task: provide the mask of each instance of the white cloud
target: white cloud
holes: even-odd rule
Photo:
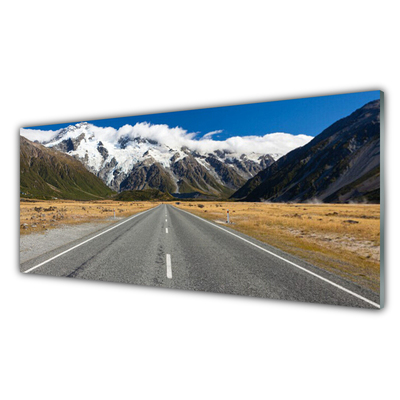
[[[199,140],[195,139],[196,133],[190,133],[180,127],[171,128],[167,125],[153,125],[149,123],[138,123],[134,126],[126,125],[118,130],[118,136],[141,137],[157,141],[174,149],[179,149],[184,146],[202,153],[214,152],[216,150],[226,150],[233,153],[261,153],[266,154],[270,153],[285,154],[294,149],[304,145],[314,138],[312,136],[302,135],[294,135],[286,133],[273,133],[262,136],[235,136],[222,141],[214,140],[211,138],[212,134],[220,133],[222,131],[214,131],[207,134]]]
[[[212,136],[223,132],[223,130],[217,130],[209,132],[202,136],[201,140],[206,139],[212,137]]]
[[[97,140],[117,146],[118,140],[122,137],[128,137],[132,139],[140,137],[156,141],[173,149],[179,149],[185,146],[192,150],[195,150],[201,153],[210,153],[216,150],[225,150],[232,153],[241,154],[245,153],[280,154],[285,154],[294,149],[304,145],[314,138],[306,135],[295,135],[280,132],[268,134],[261,136],[237,136],[231,137],[225,140],[213,140],[212,136],[223,131],[221,130],[211,131],[199,139],[194,139],[197,133],[189,132],[180,127],[176,127],[172,128],[166,125],[143,122],[135,124],[134,126],[126,125],[117,130],[111,127],[103,128],[89,124],[88,127],[90,134],[94,135]],[[21,129],[21,134],[31,140],[36,140],[43,142],[50,140],[56,136],[59,131],[46,131],[30,129]],[[82,129],[75,129],[69,137],[75,137],[82,133]]]
[[[47,130],[27,129],[21,128],[20,131],[20,135],[23,136],[29,140],[32,141],[38,140],[40,142],[44,142],[52,140],[61,130],[51,131],[53,130]]]

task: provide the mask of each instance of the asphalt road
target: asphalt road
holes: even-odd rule
[[[135,215],[86,237],[21,264],[21,273],[69,277],[189,290],[234,294],[266,298],[379,309],[379,295],[354,284],[243,234],[237,232],[227,226],[210,222],[173,206],[163,204],[142,213]]]

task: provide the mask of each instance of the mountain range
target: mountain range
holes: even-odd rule
[[[293,202],[369,202],[378,203],[380,199],[380,101],[376,100],[365,105],[348,116],[334,123],[313,139],[304,135],[300,138],[287,134],[277,134],[279,139],[291,142],[293,137],[305,144],[291,143],[292,150],[284,154],[256,152],[245,146],[225,146],[224,142],[212,141],[212,146],[201,140],[174,141],[168,136],[174,130],[169,130],[162,137],[136,132],[134,127],[124,126],[117,131],[112,128],[100,128],[85,122],[72,125],[57,131],[46,131],[44,135],[34,132],[37,141],[32,142],[24,138],[25,131],[21,130],[21,192],[26,190],[32,195],[75,198],[74,196],[91,198],[108,196],[116,192],[126,193],[124,199],[148,197],[171,198],[169,194],[177,198],[227,199],[250,201]],[[147,130],[153,128],[149,124],[144,126]]]
[[[67,154],[78,160],[91,172],[101,179],[110,189],[117,191],[155,189],[165,192],[173,193],[175,197],[227,198],[259,172],[277,160],[283,154],[267,154],[251,152],[245,153],[235,153],[226,149],[216,150],[211,152],[201,151],[185,146],[174,148],[166,144],[150,138],[128,135],[121,135],[112,137],[105,135],[103,131],[91,124],[84,122],[60,130],[55,136],[48,140],[41,140],[41,144],[48,148]]]

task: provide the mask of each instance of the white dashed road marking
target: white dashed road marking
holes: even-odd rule
[[[167,274],[167,278],[170,279],[172,279],[172,272],[171,259],[171,255],[169,254],[167,254],[166,257]]]

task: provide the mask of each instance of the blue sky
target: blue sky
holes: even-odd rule
[[[117,129],[127,124],[134,125],[139,122],[148,122],[152,124],[165,124],[171,127],[180,127],[189,132],[198,132],[197,139],[210,132],[221,131],[211,135],[214,140],[224,140],[233,136],[247,136],[251,135],[262,136],[269,133],[278,132],[283,132],[295,135],[302,134],[316,136],[333,123],[339,119],[347,116],[357,109],[369,102],[380,98],[380,91],[370,91],[338,95],[307,98],[222,107],[183,111],[108,119],[90,120],[84,120],[100,127],[112,127]],[[67,123],[26,127],[44,130],[56,130],[82,121],[72,121]]]

